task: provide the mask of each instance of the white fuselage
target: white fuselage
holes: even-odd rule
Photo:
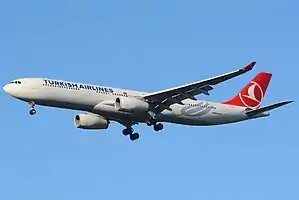
[[[12,96],[21,100],[29,102],[31,101],[38,105],[55,107],[85,111],[101,115],[110,120],[121,121],[127,121],[146,122],[148,119],[148,113],[131,113],[118,111],[115,107],[114,103],[117,97],[128,98],[132,97],[137,98],[141,98],[142,95],[147,94],[146,92],[141,92],[94,85],[77,83],[43,78],[27,78],[23,79],[18,79],[19,84],[11,83],[5,86],[4,90]],[[245,108],[243,107],[222,104],[205,101],[198,101],[187,99],[181,102],[185,105],[175,104],[171,105],[169,110],[165,110],[157,116],[157,121],[191,125],[215,125],[236,122],[251,119],[245,113]]]

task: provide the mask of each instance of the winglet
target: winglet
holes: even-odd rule
[[[256,63],[257,62],[252,62],[248,64],[243,68],[243,70],[248,71],[252,70]]]

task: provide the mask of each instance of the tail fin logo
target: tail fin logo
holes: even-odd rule
[[[253,81],[252,80],[248,86],[248,88],[244,90],[240,93],[239,92],[239,97],[243,104],[247,107],[254,108],[258,108],[261,104],[264,94],[264,93],[261,87],[257,82]],[[246,93],[247,91],[247,95]]]

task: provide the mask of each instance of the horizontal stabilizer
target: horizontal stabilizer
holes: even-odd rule
[[[294,101],[283,101],[285,102],[281,102],[267,106],[254,110],[249,111],[245,114],[250,117],[251,117],[264,112],[269,111],[276,108],[280,107],[293,102]]]

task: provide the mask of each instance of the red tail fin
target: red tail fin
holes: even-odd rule
[[[259,107],[260,107],[262,101],[264,96],[265,96],[266,91],[272,76],[272,74],[264,72],[261,72],[249,83],[247,85],[241,92],[232,99],[226,102],[223,103],[225,104],[234,105],[243,107],[247,107],[255,109]]]

